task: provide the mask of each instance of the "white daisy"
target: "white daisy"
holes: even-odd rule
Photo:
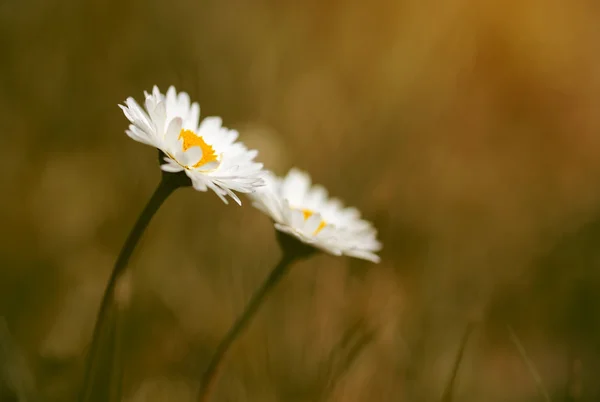
[[[311,185],[311,180],[308,174],[297,169],[291,169],[285,178],[280,178],[269,172],[264,172],[265,185],[250,195],[254,206],[270,216],[275,222],[275,228],[295,237],[305,243],[335,255],[345,255],[360,258],[378,263],[380,259],[375,253],[381,249],[381,244],[377,239],[377,232],[370,222],[361,219],[359,211],[354,208],[345,208],[340,200],[333,198],[329,198],[325,188],[318,185]]]
[[[199,123],[200,109],[198,102],[191,103],[189,95],[184,92],[177,93],[174,87],[170,87],[164,96],[155,85],[151,94],[145,92],[145,108],[141,107],[131,96],[120,106],[131,124],[126,132],[128,136],[139,142],[156,147],[166,155],[161,170],[168,172],[185,172],[196,190],[205,191],[210,188],[227,204],[227,194],[241,205],[240,199],[232,192],[250,193],[263,184],[261,177],[262,165],[253,161],[258,152],[254,150],[249,150],[240,142],[236,142],[239,132],[223,127],[221,117],[206,117]]]

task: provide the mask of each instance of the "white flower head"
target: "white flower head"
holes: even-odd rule
[[[200,122],[200,107],[198,103],[191,103],[189,95],[184,92],[177,93],[174,87],[170,87],[164,96],[155,85],[151,94],[145,92],[145,103],[143,108],[130,96],[123,105],[119,105],[131,124],[126,132],[128,136],[139,142],[156,147],[166,155],[161,170],[174,173],[183,171],[189,177],[194,188],[200,191],[212,190],[227,204],[226,196],[230,196],[240,205],[240,199],[232,192],[250,193],[263,184],[261,177],[262,164],[253,161],[258,152],[254,150],[249,150],[240,142],[236,142],[239,132],[223,127],[221,117],[206,117]]]
[[[335,255],[345,255],[375,262],[379,262],[380,258],[375,253],[381,249],[382,245],[377,239],[377,232],[370,222],[361,219],[358,209],[345,207],[339,199],[329,198],[326,189],[319,185],[311,185],[311,179],[307,173],[294,168],[290,170],[285,178],[279,178],[269,171],[264,171],[265,186],[260,188],[254,193],[250,195],[254,206],[262,211],[274,220],[276,229],[293,236],[305,243]]]

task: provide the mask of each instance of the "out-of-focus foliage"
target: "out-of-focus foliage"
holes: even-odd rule
[[[116,104],[157,84],[163,89],[173,84],[200,102],[203,115],[221,115],[226,125],[239,130],[243,141],[260,150],[259,159],[279,174],[296,164],[376,223],[384,246],[381,265],[322,255],[296,265],[234,350],[221,377],[214,401],[403,401],[440,400],[467,322],[479,322],[469,342],[455,384],[455,401],[536,401],[536,386],[505,328],[513,326],[552,396],[594,401],[600,394],[599,252],[600,240],[600,11],[594,2],[525,0],[277,1],[7,0],[0,2],[0,127],[2,131],[0,229],[0,312],[19,360],[31,373],[31,387],[51,401],[72,400],[81,380],[82,363],[102,291],[120,245],[159,178],[155,150],[130,141],[123,132],[128,124]],[[127,401],[192,401],[200,377],[216,344],[279,256],[270,221],[250,207],[224,206],[215,196],[186,189],[172,196],[153,221],[132,261],[132,298],[123,321],[124,396]],[[0,397],[12,392],[0,385]]]

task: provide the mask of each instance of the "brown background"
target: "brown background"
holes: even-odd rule
[[[3,380],[50,401],[72,400],[80,383],[83,359],[103,287],[124,238],[159,178],[155,151],[125,137],[127,122],[116,104],[157,84],[165,91],[171,83],[201,103],[202,115],[221,115],[226,125],[239,130],[243,141],[260,151],[259,159],[280,174],[297,165],[376,223],[384,246],[381,265],[322,255],[296,265],[231,354],[213,401],[439,401],[468,321],[476,323],[457,377],[455,401],[540,401],[534,381],[505,326],[512,325],[554,400],[592,401],[600,397],[600,329],[598,292],[600,287],[600,10],[594,1],[527,0],[277,1],[273,0],[151,1],[3,0],[0,4],[0,127],[1,131],[0,302]],[[279,255],[270,221],[250,206],[223,205],[214,194],[185,189],[171,197],[153,221],[133,258],[129,294],[122,318],[124,375],[123,398],[128,401],[190,401],[214,347]],[[13,392],[0,385],[0,396],[8,400]]]

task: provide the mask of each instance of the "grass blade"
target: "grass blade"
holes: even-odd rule
[[[466,347],[471,334],[474,327],[474,323],[468,323],[463,336],[460,343],[459,349],[457,353],[452,371],[446,387],[441,400],[443,402],[452,402],[454,389],[456,380],[460,366],[461,362],[463,358]]]
[[[532,377],[540,394],[545,402],[550,402],[551,400],[549,393],[544,385],[541,377],[533,362],[528,355],[525,349],[517,335],[511,326],[507,324],[509,335],[511,340],[514,344],[518,351],[521,357]]]

